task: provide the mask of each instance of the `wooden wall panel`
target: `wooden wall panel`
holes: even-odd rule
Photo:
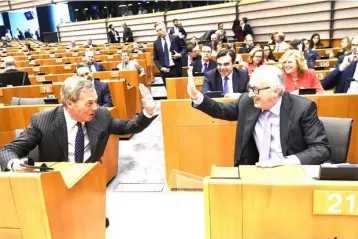
[[[345,8],[358,7],[358,1],[344,1],[340,0],[342,1],[336,1],[335,6],[337,8]]]
[[[340,9],[335,10],[335,19],[344,18],[356,18],[357,16],[358,7],[353,8],[345,9],[340,10]]]

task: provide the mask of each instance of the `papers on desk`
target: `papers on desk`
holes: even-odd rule
[[[321,165],[322,167],[327,168],[345,168],[349,167],[350,168],[354,168],[358,167],[358,165],[357,164],[343,163],[337,164],[325,163]]]

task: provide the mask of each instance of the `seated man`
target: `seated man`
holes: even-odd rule
[[[93,44],[92,39],[88,39],[87,41],[87,45],[84,47],[87,48],[97,47],[97,45],[95,44]]]
[[[4,58],[5,70],[0,76],[0,83],[4,83],[7,84],[2,86],[10,85],[17,86],[25,85],[29,85],[31,84],[28,77],[28,73],[26,72],[20,71],[16,69],[15,65],[15,61],[14,57],[10,56]]]
[[[206,73],[210,70],[216,69],[217,68],[217,64],[215,61],[211,60],[211,56],[212,50],[211,46],[208,44],[207,44],[203,46],[201,50],[201,56],[199,56],[197,60],[194,62],[193,67],[193,72],[195,73],[197,72]]]
[[[250,53],[253,48],[254,48],[254,43],[253,38],[250,34],[245,36],[245,42],[242,44],[240,49],[239,50],[239,54],[241,54]]]
[[[133,42],[132,45],[132,49],[131,53],[144,53],[146,52],[142,45],[138,44],[137,42]]]
[[[357,84],[358,78],[358,66],[357,68],[358,60],[358,35],[352,39],[351,45],[352,47],[352,54],[344,57],[343,63],[341,64],[334,70],[322,80],[322,85],[325,90],[331,89],[335,87],[335,93],[358,93],[358,88]]]
[[[194,107],[215,118],[232,121],[238,121],[236,135],[234,162],[234,166],[243,165],[257,165],[263,167],[273,167],[283,165],[318,165],[323,163],[330,157],[331,153],[329,144],[324,127],[317,115],[317,107],[314,101],[298,96],[289,94],[284,91],[284,78],[281,70],[276,66],[263,65],[256,69],[252,75],[248,86],[249,92],[241,95],[239,99],[228,103],[220,103],[202,94],[196,89],[191,68],[188,72],[188,80],[187,91],[193,102]]]
[[[248,71],[240,69],[234,67],[235,60],[236,56],[234,51],[225,49],[223,49],[218,53],[217,58],[217,69],[209,70],[205,76],[204,83],[202,90],[204,94],[209,91],[219,91],[223,92],[223,95],[230,93],[242,93],[247,91],[247,85],[249,80]]]
[[[94,59],[94,53],[91,51],[87,51],[85,54],[86,62],[89,67],[92,73],[93,72],[105,71],[105,70],[101,62],[95,62]]]
[[[121,70],[136,70],[139,72],[139,76],[143,76],[147,74],[146,73],[145,69],[141,66],[140,65],[138,61],[132,60],[129,59],[129,56],[127,52],[122,52],[121,56],[122,60],[122,63],[119,63],[117,66],[118,69]]]
[[[182,65],[185,66],[191,66],[198,58],[197,52],[196,52],[194,44],[190,43],[187,43],[187,54],[183,55],[182,58]]]
[[[97,93],[98,98],[97,99],[97,103],[99,106],[106,107],[113,107],[113,105],[111,96],[108,85],[106,83],[102,82],[98,79],[93,79],[92,74],[88,66],[87,65],[82,63],[77,66],[77,74],[78,76],[86,79],[92,82]]]
[[[38,146],[39,152],[39,161],[44,162],[48,161],[61,162],[92,163],[100,161],[105,149],[110,134],[121,135],[137,133],[143,131],[156,118],[153,114],[155,104],[153,99],[150,94],[148,89],[142,85],[138,86],[142,96],[143,110],[138,116],[131,120],[126,120],[113,118],[107,108],[98,107],[97,100],[97,94],[92,82],[76,77],[66,79],[61,87],[61,97],[63,106],[56,107],[56,108],[38,113],[32,116],[30,125],[12,142],[4,146],[0,151],[0,165],[2,170],[23,171],[27,170],[20,165],[27,162],[26,157],[32,149]]]

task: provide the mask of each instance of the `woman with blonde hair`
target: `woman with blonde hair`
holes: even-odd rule
[[[282,64],[283,69],[285,78],[285,85],[286,91],[292,94],[298,94],[299,89],[306,88],[315,88],[317,93],[321,94],[325,92],[323,88],[320,81],[317,76],[315,70],[311,69],[308,69],[307,65],[305,62],[303,54],[298,50],[289,50],[281,57],[280,61]]]
[[[247,63],[244,64],[244,68],[247,70],[249,75],[251,75],[254,70],[258,67],[264,64],[264,53],[262,49],[257,47],[253,49],[250,52],[249,58]]]

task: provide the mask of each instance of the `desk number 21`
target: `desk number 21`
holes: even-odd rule
[[[330,195],[329,194],[328,200],[331,201],[335,201],[328,209],[328,213],[335,214],[340,214],[342,213],[342,209],[337,208],[342,204],[343,199],[341,194],[335,193]],[[355,194],[352,194],[346,197],[345,196],[345,200],[349,201],[349,213],[353,214],[354,213],[355,205]]]

